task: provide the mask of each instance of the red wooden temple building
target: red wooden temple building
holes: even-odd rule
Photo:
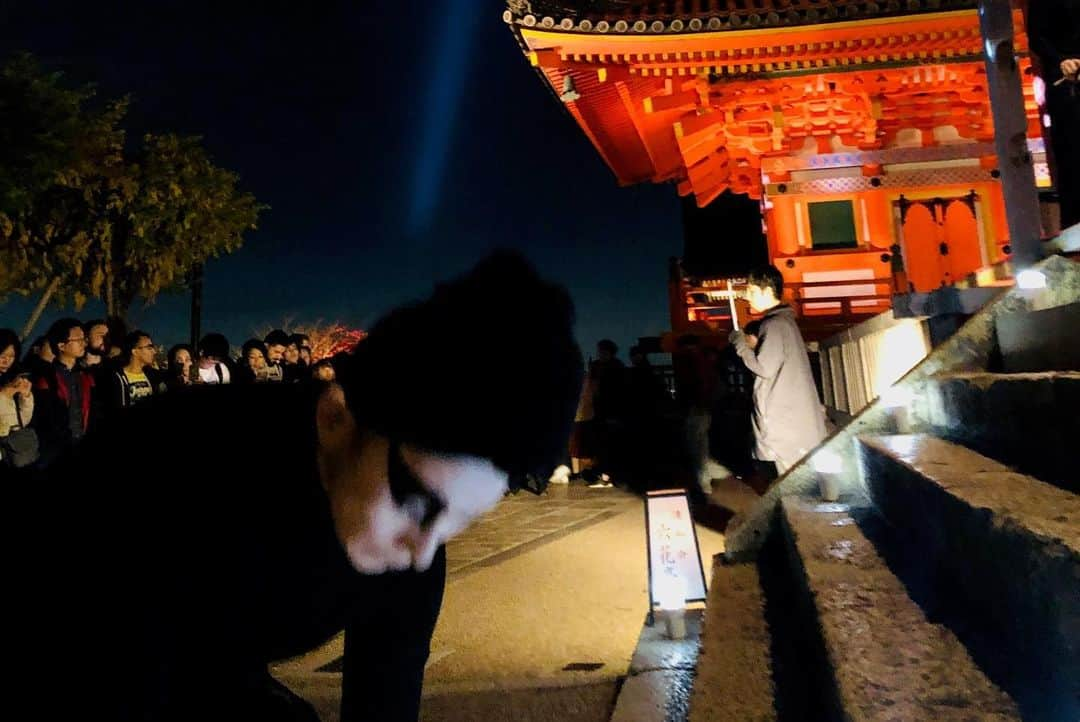
[[[760,202],[770,261],[784,273],[788,299],[802,315],[808,338],[817,338],[890,308],[893,293],[932,290],[968,277],[1008,258],[1010,250],[1003,198],[999,181],[976,0],[678,0],[666,2],[509,0],[503,16],[530,62],[621,183],[666,182],[704,208],[729,190]],[[678,272],[671,281],[672,333],[728,327],[726,278],[693,278]],[[1016,46],[1023,66],[1029,142],[1040,185],[1049,185],[1033,80],[1018,12]],[[761,243],[759,238],[728,237],[723,227],[715,229],[715,244]]]

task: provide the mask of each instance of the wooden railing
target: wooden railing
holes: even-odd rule
[[[834,422],[842,424],[857,414],[912,368],[931,351],[931,345],[928,320],[924,318],[894,318],[893,312],[889,310],[820,342],[818,349],[821,367],[823,397],[827,412]]]
[[[796,309],[800,316],[806,317],[819,316],[834,316],[853,320],[863,319],[867,316],[880,313],[891,306],[891,298],[892,278],[888,277],[873,277],[875,278],[793,283],[786,284],[784,288],[791,289],[789,300]],[[875,294],[854,294],[850,293],[824,296],[807,296],[805,291],[813,289],[853,287],[866,286],[875,288]],[[811,304],[828,304],[840,304],[838,309],[807,308]],[[886,288],[886,292],[879,292],[882,285]],[[855,302],[862,302],[862,305],[854,306]],[[865,304],[871,300],[874,304]]]

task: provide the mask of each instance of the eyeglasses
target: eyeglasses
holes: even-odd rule
[[[422,530],[426,530],[446,507],[445,502],[436,494],[425,486],[422,481],[413,474],[405,463],[401,453],[400,442],[391,440],[388,450],[388,482],[393,499]]]

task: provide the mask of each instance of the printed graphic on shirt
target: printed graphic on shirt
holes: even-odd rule
[[[138,373],[134,374],[124,371],[124,375],[128,383],[128,403],[133,405],[152,396],[153,394],[153,387],[144,373]]]

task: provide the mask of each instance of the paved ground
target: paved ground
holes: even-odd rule
[[[599,722],[608,720],[621,677],[626,674],[647,611],[644,518],[641,498],[613,489],[592,489],[573,485],[553,488],[542,498],[523,493],[509,498],[448,546],[449,581],[425,679],[423,718],[426,722],[473,720],[557,720],[569,722]],[[325,722],[336,722],[339,676],[334,670],[341,651],[340,637],[306,657],[281,665],[274,671],[282,680],[316,704]],[[698,528],[706,569],[712,555],[722,551],[722,535]]]
[[[575,484],[563,486],[551,486],[548,493],[540,497],[524,492],[508,497],[463,534],[448,544],[448,575],[451,582],[485,567],[491,566],[632,508],[640,508],[640,499],[613,488],[593,489]]]

